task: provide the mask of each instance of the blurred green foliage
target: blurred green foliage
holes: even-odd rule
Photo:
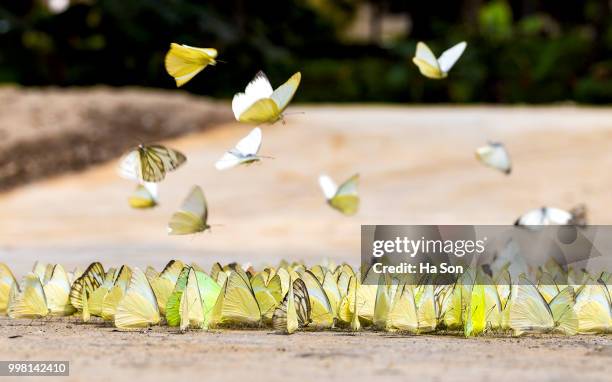
[[[64,86],[106,84],[117,86],[131,85],[173,88],[175,83],[164,71],[163,61],[170,42],[218,48],[221,61],[216,67],[208,68],[184,87],[191,92],[228,98],[242,89],[258,70],[264,70],[276,86],[296,71],[302,71],[303,83],[297,96],[299,101],[326,102],[478,102],[539,103],[572,100],[584,103],[610,103],[612,99],[612,20],[609,0],[546,0],[468,0],[440,3],[434,2],[342,0],[209,0],[72,0],[68,8],[54,11],[49,3],[61,4],[63,0],[18,0],[0,4],[0,82],[14,82],[26,85],[57,85]],[[424,79],[411,62],[417,40],[424,40],[437,53],[462,40],[469,41],[466,52],[444,82]],[[403,32],[392,38],[381,38],[380,26],[388,15],[406,15],[409,22]],[[353,39],[346,33],[365,6],[369,10],[368,39]]]

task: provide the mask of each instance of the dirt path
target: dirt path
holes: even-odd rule
[[[487,338],[469,339],[447,336],[403,336],[368,332],[355,335],[341,332],[298,333],[290,337],[272,334],[268,331],[238,331],[177,333],[163,327],[143,332],[118,332],[111,328],[56,319],[43,324],[37,321],[31,324],[29,320],[11,321],[0,318],[0,359],[70,360],[71,377],[57,380],[84,381],[132,381],[136,380],[159,381],[194,379],[195,375],[204,380],[290,381],[302,380],[319,381],[365,381],[377,377],[384,380],[452,381],[533,381],[554,380],[607,381],[612,370],[612,338],[583,336],[567,338],[552,337],[530,338]]]

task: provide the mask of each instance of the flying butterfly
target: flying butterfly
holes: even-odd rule
[[[210,228],[207,222],[208,216],[208,210],[205,198],[202,189],[198,186],[194,186],[178,211],[173,214],[168,224],[167,230],[169,235],[184,235],[202,232]]]
[[[177,150],[171,149],[161,145],[147,145],[141,144],[122,158],[119,167],[119,175],[126,179],[136,181],[140,183],[149,182],[155,183],[160,182],[165,178],[167,172],[173,171],[186,162],[186,156]]]
[[[291,334],[297,330],[306,326],[310,323],[311,307],[307,288],[303,281],[299,278],[294,280],[290,289],[280,305],[276,308],[272,317],[272,325],[275,330],[280,333]]]
[[[215,164],[216,170],[224,170],[243,164],[250,164],[261,160],[261,157],[257,155],[262,143],[262,133],[260,128],[256,127],[245,137],[238,142],[234,148],[226,152]]]
[[[152,208],[158,205],[159,196],[158,193],[158,187],[156,183],[145,182],[145,183],[137,185],[133,193],[129,196],[128,201],[131,208],[138,209],[145,209]]]
[[[514,224],[520,226],[547,225],[563,225],[574,224],[575,216],[570,212],[557,208],[544,206],[540,208],[528,211],[517,219]]]
[[[330,177],[324,174],[319,177],[319,183],[328,204],[335,209],[346,215],[353,215],[358,211],[359,205],[359,198],[357,189],[359,178],[358,174],[354,175],[338,187]]]
[[[415,55],[413,62],[419,69],[422,75],[431,79],[441,79],[446,78],[450,70],[463,53],[467,45],[467,42],[461,42],[443,52],[441,56],[437,58],[426,44],[422,42],[418,42]]]
[[[232,102],[232,107],[236,120],[241,122],[257,124],[268,123],[272,124],[283,118],[283,112],[286,108],[293,97],[300,83],[301,77],[301,73],[297,72],[282,85],[274,91],[265,73],[261,71],[256,74],[254,78],[247,86],[244,93],[238,93],[234,95]]]
[[[498,142],[489,142],[487,145],[477,148],[475,154],[477,159],[486,166],[496,169],[507,175],[511,173],[512,166],[510,157],[506,149],[502,143]]]
[[[210,48],[199,48],[177,43],[171,43],[170,48],[165,57],[165,67],[169,75],[175,79],[177,88],[184,85],[207,66],[216,64],[217,50]]]

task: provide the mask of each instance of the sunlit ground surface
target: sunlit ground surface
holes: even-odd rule
[[[250,331],[223,331],[178,333],[172,329],[158,327],[144,332],[119,332],[108,326],[78,323],[75,319],[54,319],[50,321],[10,320],[0,318],[0,360],[70,360],[71,377],[56,380],[85,381],[167,381],[171,380],[244,381],[328,381],[364,381],[376,378],[401,381],[539,381],[608,381],[612,370],[612,337],[593,336],[512,338],[508,337],[467,339],[450,336],[405,336],[371,332],[354,334],[345,332],[298,333],[290,336],[272,334],[270,330]]]
[[[161,183],[161,206],[151,211],[130,210],[126,200],[134,185],[116,176],[116,162],[29,185],[0,196],[0,258],[21,275],[37,260],[63,263],[70,268],[98,260],[109,266],[126,262],[135,266],[153,265],[159,267],[172,258],[198,262],[207,268],[214,261],[250,262],[257,266],[278,262],[282,258],[314,262],[325,258],[357,264],[359,260],[360,224],[511,224],[521,212],[544,205],[569,209],[580,202],[588,205],[591,224],[612,224],[612,177],[608,176],[612,163],[612,110],[565,107],[541,108],[498,108],[492,107],[450,108],[419,108],[364,106],[343,106],[315,107],[296,105],[292,110],[306,113],[287,116],[285,125],[264,126],[263,155],[275,157],[254,165],[219,173],[212,164],[250,130],[248,126],[232,124],[165,143],[184,152],[189,162]],[[202,186],[209,203],[212,231],[189,237],[167,237],[166,223],[194,183]],[[361,173],[361,209],[355,217],[345,217],[326,206],[316,178],[324,171],[340,182],[356,172]],[[476,162],[473,151],[488,140],[504,141],[514,161],[512,176],[505,176]]]

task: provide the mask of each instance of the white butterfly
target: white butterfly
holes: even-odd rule
[[[485,146],[479,147],[476,151],[476,158],[485,165],[503,172],[508,176],[511,172],[511,160],[507,151],[502,143],[494,142],[490,142]]]
[[[558,208],[550,207],[542,207],[527,212],[516,220],[515,225],[527,226],[536,225],[565,225],[572,224],[574,217],[572,213]]]
[[[441,56],[437,58],[426,44],[422,42],[418,42],[416,52],[413,61],[418,67],[421,73],[426,77],[434,79],[442,79],[447,77],[448,73],[465,50],[467,43],[463,42],[459,43],[443,52]]]
[[[236,120],[241,122],[258,124],[267,123],[273,123],[282,118],[282,114],[285,109],[293,97],[299,85],[301,78],[300,72],[295,73],[291,78],[278,88],[274,90],[265,74],[261,71],[256,74],[254,78],[247,86],[244,93],[236,93],[232,101],[232,107]]]
[[[262,140],[262,134],[261,129],[258,127],[252,130],[248,135],[240,140],[233,149],[228,151],[215,163],[215,167],[219,170],[223,170],[231,168],[241,164],[248,164],[262,160],[257,154],[261,146]]]

